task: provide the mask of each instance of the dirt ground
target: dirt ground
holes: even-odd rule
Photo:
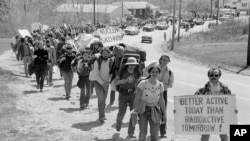
[[[44,92],[42,93],[36,90],[36,84],[34,75],[30,78],[22,77],[24,76],[22,63],[15,60],[14,54],[9,50],[2,55],[0,57],[1,63],[1,67],[6,70],[10,70],[2,74],[0,74],[2,79],[1,82],[8,87],[4,93],[8,92],[9,96],[14,95],[11,103],[4,104],[6,113],[6,108],[10,107],[6,115],[0,114],[0,121],[1,125],[0,130],[0,140],[3,141],[76,141],[122,141],[129,140],[134,141],[138,139],[139,131],[138,123],[136,126],[135,136],[137,136],[137,139],[130,139],[126,138],[129,118],[129,111],[127,108],[127,113],[123,122],[122,130],[118,133],[115,129],[115,123],[118,110],[118,102],[117,104],[118,92],[116,95],[115,105],[111,106],[109,104],[109,95],[107,101],[106,115],[107,119],[104,124],[100,124],[98,120],[97,98],[94,93],[90,100],[90,106],[84,110],[80,110],[79,101],[79,90],[76,85],[77,80],[77,75],[75,74],[73,83],[72,96],[71,100],[65,100],[65,96],[63,84],[64,83],[62,79],[60,79],[58,71],[54,73],[54,85],[52,86],[45,85]],[[160,141],[168,141],[172,140],[179,141],[198,141],[201,136],[194,136],[174,135],[174,119],[168,118],[167,138],[160,139]],[[169,108],[174,105],[169,104]],[[2,82],[6,80],[6,84]],[[167,113],[171,112],[169,109]]]

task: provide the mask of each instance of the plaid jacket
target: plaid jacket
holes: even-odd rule
[[[211,95],[211,87],[209,82],[207,82],[203,88],[197,89],[199,90],[195,92],[195,95]],[[219,81],[220,88],[220,92],[223,94],[231,94],[231,92],[229,88],[225,85],[220,82]]]

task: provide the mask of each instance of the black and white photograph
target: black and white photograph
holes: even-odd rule
[[[248,141],[250,136],[250,0],[0,0],[0,141]]]

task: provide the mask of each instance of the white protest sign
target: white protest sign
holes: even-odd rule
[[[42,31],[45,31],[49,29],[49,26],[47,25],[42,25]]]
[[[178,96],[174,97],[174,101],[175,117],[175,133],[178,134],[229,134],[229,128],[230,124],[237,124],[237,114],[235,113],[236,107],[236,99],[235,95],[192,95],[194,96],[188,95],[190,96]]]
[[[31,26],[31,32],[35,30],[40,30],[41,28],[41,24],[38,22],[34,23],[32,23]]]
[[[75,43],[78,48],[78,49],[83,48],[89,48],[90,46],[91,41],[95,38],[92,34],[89,34],[81,33],[77,38]]]
[[[108,27],[106,28],[101,28],[94,32],[94,34],[99,35],[101,39],[102,43],[103,41],[104,46],[110,46],[118,44],[123,42],[123,37],[122,30],[117,27]]]
[[[32,37],[30,33],[27,29],[20,29],[19,28],[18,33],[23,37],[27,36]]]

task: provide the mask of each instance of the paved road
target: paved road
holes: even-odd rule
[[[171,111],[173,110],[173,97],[181,95],[193,95],[195,91],[199,88],[204,86],[204,85],[208,80],[207,75],[208,67],[204,66],[195,65],[172,57],[169,66],[173,71],[175,75],[175,80],[174,87],[169,90],[169,101],[168,114],[168,118],[174,119],[174,116]],[[228,85],[234,95],[235,93],[237,97],[237,107],[239,111],[238,116],[238,122],[242,124],[250,124],[250,113],[248,108],[250,108],[250,77],[231,73],[230,72],[222,71],[222,76],[221,81]],[[140,47],[144,48],[147,52],[147,60],[146,65],[151,61],[158,60],[161,54],[164,54],[161,48],[163,41],[163,31],[154,30],[153,35],[153,44],[141,43],[140,44],[142,32],[138,35],[134,36],[124,36],[124,43],[131,43],[135,44]],[[196,26],[192,29],[189,30],[189,32],[185,32],[183,28],[181,31],[181,35],[188,35],[195,32],[204,31],[208,30],[207,26],[209,22],[204,23],[206,24],[200,26]],[[171,27],[167,30],[165,30],[167,34],[167,38],[171,37],[172,28]],[[220,139],[215,137],[210,139],[215,141]]]

